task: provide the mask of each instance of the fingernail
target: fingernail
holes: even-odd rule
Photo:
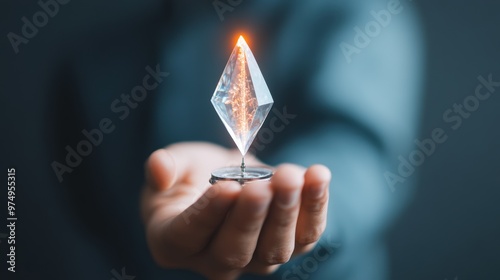
[[[323,185],[313,187],[309,187],[307,193],[308,193],[308,197],[312,199],[317,199],[321,198],[324,194],[327,184],[321,184]]]
[[[297,191],[289,192],[278,193],[277,197],[277,201],[280,206],[284,208],[287,208],[292,207],[292,206],[297,204],[300,196],[300,192],[299,190],[295,190]]]

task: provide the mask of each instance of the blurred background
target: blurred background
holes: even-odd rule
[[[464,119],[461,127],[449,133],[449,139],[438,147],[434,155],[421,166],[416,192],[408,208],[394,226],[388,237],[391,253],[393,279],[479,279],[493,279],[499,277],[500,227],[500,183],[499,166],[500,149],[496,144],[500,139],[498,125],[500,118],[500,100],[496,94],[482,104],[468,119]],[[499,77],[500,45],[500,18],[496,14],[500,6],[496,1],[416,1],[426,39],[425,99],[422,110],[422,119],[419,139],[428,138],[435,127],[446,127],[442,114],[456,103],[461,104],[466,97],[473,94],[478,84],[477,76],[490,74],[494,77]]]
[[[44,274],[59,279],[77,271],[82,261],[93,260],[87,265],[88,275],[102,275],[101,279],[110,279],[113,275],[101,273],[124,267],[139,279],[158,269],[151,261],[143,241],[131,243],[128,238],[141,238],[137,200],[142,180],[142,165],[150,152],[168,143],[196,138],[195,132],[205,135],[203,140],[226,143],[219,135],[226,135],[222,126],[204,126],[205,111],[213,113],[208,103],[193,104],[175,94],[186,88],[194,91],[197,86],[214,89],[231,49],[235,35],[242,30],[255,35],[248,40],[270,87],[285,93],[290,88],[279,88],[288,79],[273,67],[273,63],[284,65],[287,57],[308,56],[314,63],[299,65],[307,71],[314,70],[316,43],[320,46],[321,40],[311,41],[311,52],[302,52],[273,43],[273,38],[282,33],[279,24],[288,13],[303,14],[306,23],[313,20],[306,13],[314,14],[314,10],[291,8],[302,5],[293,0],[288,4],[257,4],[244,0],[220,16],[212,1],[60,1],[58,10],[32,38],[19,39],[7,36],[11,32],[22,34],[23,16],[31,19],[41,6],[35,1],[7,1],[0,3],[0,33],[4,36],[0,44],[0,102],[2,118],[1,156],[2,170],[16,166],[18,184],[16,201],[19,206],[17,236],[19,245],[17,261],[20,271],[14,279],[39,279],[39,269],[46,267],[52,271]],[[393,192],[387,187],[387,196],[401,204],[383,235],[388,255],[387,279],[498,279],[500,273],[500,147],[495,144],[500,142],[500,87],[453,131],[443,118],[443,114],[475,93],[479,75],[500,82],[500,4],[496,1],[401,1],[412,13],[403,12],[396,17],[414,17],[418,62],[419,98],[414,100],[418,118],[416,133],[407,145],[415,139],[429,138],[434,128],[444,128],[448,137],[405,184],[398,185]],[[173,94],[146,99],[124,123],[116,123],[116,132],[109,135],[92,155],[60,184],[51,166],[53,160],[63,160],[66,154],[65,145],[74,145],[80,140],[82,128],[93,129],[101,118],[110,114],[109,104],[136,85],[146,73],[145,67],[158,65],[183,87],[162,84],[159,89]],[[359,1],[329,1],[334,12],[318,26],[342,22],[353,9],[368,16],[370,10],[383,8],[388,1]],[[267,147],[262,157],[272,158],[268,151],[281,144],[285,135],[298,132],[292,128]],[[354,38],[353,26],[367,23],[365,18],[347,22],[346,38]],[[186,122],[175,134],[161,135],[161,130],[173,127],[179,118]],[[5,266],[5,239],[0,244],[2,271]],[[257,10],[260,18],[250,27],[245,24]],[[275,106],[287,104],[283,95],[277,94]],[[94,184],[97,180],[116,183],[107,188]],[[173,117],[169,114],[179,104],[186,108]],[[93,227],[83,226],[72,218],[76,215]],[[133,256],[116,262],[111,255]],[[6,204],[6,189],[2,188],[2,209]],[[68,261],[73,259],[74,266],[55,267]],[[104,254],[94,255],[93,248],[104,248]],[[288,56],[272,57],[281,49]],[[193,112],[201,112],[198,121],[192,118]],[[13,47],[11,40],[21,40],[18,47]],[[185,50],[179,55],[166,49]],[[336,46],[331,52],[343,53]],[[199,30],[223,30],[217,33]],[[399,48],[396,39],[391,48]],[[135,177],[124,176],[134,171]],[[354,53],[352,65],[358,57]],[[134,185],[133,190],[123,186]],[[294,29],[300,32],[301,24]],[[3,222],[5,213],[1,208]]]

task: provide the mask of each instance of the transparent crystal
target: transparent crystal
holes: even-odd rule
[[[232,52],[214,93],[211,99],[212,104],[241,153],[244,156],[265,120],[273,104],[273,99],[255,59],[250,49],[242,36],[240,36],[238,41]]]

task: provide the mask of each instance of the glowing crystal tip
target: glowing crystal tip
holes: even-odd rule
[[[215,109],[235,143],[243,156],[246,154],[258,131],[264,122],[273,104],[273,100],[265,81],[255,59],[250,49],[242,36],[240,36],[232,52],[212,97],[211,101]]]
[[[243,36],[241,35],[240,35],[237,42],[237,46],[242,47],[240,46],[246,45],[248,46]]]

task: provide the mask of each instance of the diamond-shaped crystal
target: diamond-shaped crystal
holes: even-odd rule
[[[238,41],[232,52],[214,93],[211,99],[212,104],[241,153],[245,155],[247,151],[265,120],[273,104],[273,99],[255,59],[250,49],[242,36],[240,36]]]

